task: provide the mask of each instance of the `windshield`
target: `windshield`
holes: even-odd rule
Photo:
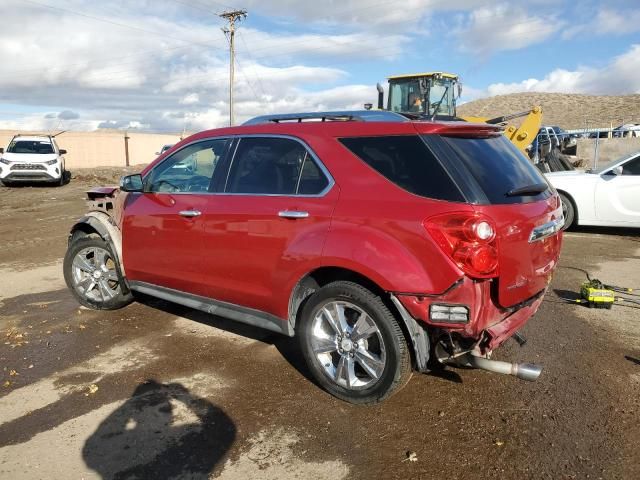
[[[34,141],[20,140],[18,141],[12,141],[7,149],[7,153],[37,154],[51,154],[55,153],[53,147],[51,143],[47,141]]]
[[[453,83],[449,80],[441,80],[433,79],[429,94],[429,109],[428,114],[431,115],[435,114],[452,116],[455,114],[454,107],[454,92]]]
[[[421,80],[426,81],[422,91],[420,85],[421,78],[395,80],[390,82],[389,101],[388,109],[394,112],[421,113],[431,116],[435,114],[451,116],[455,115],[455,93],[454,82],[449,79],[424,78]],[[428,99],[425,98],[428,91]]]

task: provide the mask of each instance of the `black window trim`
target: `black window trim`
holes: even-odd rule
[[[215,195],[248,196],[286,197],[299,198],[318,198],[326,196],[336,183],[328,170],[308,144],[301,139],[295,136],[278,134],[240,134],[232,136],[238,139],[235,146],[231,159],[228,163],[226,174],[226,179],[223,191],[214,193]],[[327,185],[322,191],[317,194],[282,194],[260,193],[245,193],[227,192],[228,180],[234,160],[235,161],[238,148],[243,138],[280,138],[292,140],[297,142],[306,150],[307,154],[305,160],[310,157],[328,181]],[[301,167],[299,176],[303,173]],[[299,184],[300,178],[297,183]]]

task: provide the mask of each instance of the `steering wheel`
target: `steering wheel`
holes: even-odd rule
[[[158,192],[179,192],[180,188],[175,185],[167,180],[162,179],[157,181],[158,182],[153,185],[153,191]],[[171,190],[165,190],[161,188],[163,185],[167,185]]]
[[[207,176],[198,175],[190,178],[187,183],[187,191],[194,192],[205,192],[209,189],[210,180]]]

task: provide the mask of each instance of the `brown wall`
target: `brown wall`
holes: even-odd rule
[[[68,151],[65,157],[67,169],[78,168],[89,168],[101,166],[125,166],[125,156],[124,131],[110,131],[80,132],[66,132],[55,138],[59,147]],[[159,152],[163,145],[177,143],[180,139],[179,135],[137,133],[128,132],[130,165],[150,163],[156,156],[155,152]],[[33,132],[23,132],[0,130],[0,146],[6,148],[12,137],[17,133],[28,134]]]

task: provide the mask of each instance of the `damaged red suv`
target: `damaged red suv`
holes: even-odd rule
[[[209,130],[184,139],[148,166],[141,174],[123,177],[120,188],[102,188],[89,192],[91,210],[73,226],[63,268],[67,284],[80,303],[93,309],[115,309],[129,304],[139,292],[297,338],[309,368],[319,384],[336,397],[354,403],[369,404],[384,400],[403,386],[414,370],[425,372],[434,362],[471,366],[533,380],[540,374],[540,366],[493,361],[490,352],[515,334],[538,309],[557,263],[561,246],[562,208],[556,191],[495,126],[455,122],[412,121],[391,112],[367,111],[260,116],[238,127]]]

